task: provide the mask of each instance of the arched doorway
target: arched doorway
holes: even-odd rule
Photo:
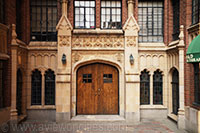
[[[177,115],[178,114],[179,104],[179,74],[177,70],[178,69],[174,69],[172,73],[172,113],[176,114]]]
[[[118,68],[113,67],[113,66],[100,63],[93,63],[95,64],[91,64],[80,67],[77,71],[77,100],[77,114],[80,115],[84,115],[111,114],[119,114],[119,89],[118,91],[119,85],[119,73],[117,69]]]
[[[21,115],[22,113],[22,83],[23,85],[22,73],[20,69],[18,69],[17,74],[17,106],[16,106],[18,113],[18,115]]]

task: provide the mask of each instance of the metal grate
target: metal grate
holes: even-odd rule
[[[138,22],[141,29],[140,28],[139,37],[139,42],[163,42],[163,27],[164,23],[163,18],[163,1],[161,0],[151,0],[149,1],[145,0],[141,0],[139,1],[138,10]]]
[[[75,28],[79,28],[79,29],[83,28],[88,29],[94,29],[95,27],[95,2],[94,0],[88,1],[75,0],[74,4],[75,6],[75,21],[74,26],[75,24]]]
[[[149,73],[145,70],[141,72],[140,79],[140,103],[141,105],[150,104],[150,77]]]
[[[179,18],[180,12],[180,1],[178,0],[174,0],[172,1],[173,3],[173,33],[172,37],[173,35],[173,40],[175,40],[179,39],[179,32],[180,34],[179,29],[180,25],[179,22],[180,18],[179,20],[180,16]]]
[[[179,104],[179,74],[177,70],[175,69],[172,74],[172,84],[171,82],[172,86],[172,95],[173,109],[173,113],[177,115],[178,114]]]
[[[163,80],[162,73],[157,70],[157,71],[154,72],[153,79],[153,104],[163,104]]]
[[[199,81],[200,77],[199,68],[199,63],[194,63],[194,103],[199,104],[200,104],[200,86]]]
[[[31,0],[31,40],[34,41],[56,41],[57,39],[57,34],[56,30],[57,18],[58,17],[57,12],[57,0]]]
[[[5,1],[4,0],[0,0],[0,23],[5,23],[5,11],[4,13],[5,9],[4,10]]]
[[[192,24],[197,24],[199,22],[200,16],[200,1],[198,0],[192,0]]]
[[[18,69],[17,74],[17,107],[18,115],[21,115],[22,111],[22,88],[23,82],[22,77],[22,73],[20,69]]]
[[[36,70],[32,72],[32,82],[31,80],[32,85],[31,83],[32,88],[31,91],[32,89],[31,96],[31,104],[34,105],[41,105],[41,91],[42,79],[41,79],[42,77],[41,72],[36,69]]]
[[[53,71],[49,69],[49,70],[45,72],[45,105],[55,105],[55,76],[54,71]]]
[[[121,13],[122,15],[121,10],[122,10],[121,1],[118,0],[114,1],[107,1],[103,0],[105,1],[101,1],[101,28],[104,29],[120,29],[122,28]]]

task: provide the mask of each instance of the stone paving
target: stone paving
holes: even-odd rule
[[[168,119],[156,119],[158,120],[144,119],[146,120],[141,120],[141,122],[136,124],[137,123],[128,123],[120,121],[116,122],[84,122],[74,121],[67,123],[58,123],[43,121],[34,121],[28,120],[18,125],[19,126],[14,125],[10,125],[10,132],[17,132],[34,133],[32,132],[38,133],[36,132],[44,133],[48,132],[49,133],[61,133],[59,132],[68,133],[187,133],[187,131],[177,129],[177,124]]]

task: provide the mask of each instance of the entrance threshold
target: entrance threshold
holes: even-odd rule
[[[125,118],[121,116],[117,115],[79,115],[72,117],[72,119],[70,120],[75,121],[125,121]]]

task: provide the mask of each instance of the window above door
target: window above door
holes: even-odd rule
[[[88,1],[75,0],[74,5],[75,11],[74,9],[75,13],[74,12],[75,16],[75,20],[74,27],[77,29],[94,29],[95,27],[95,2],[94,0]]]

